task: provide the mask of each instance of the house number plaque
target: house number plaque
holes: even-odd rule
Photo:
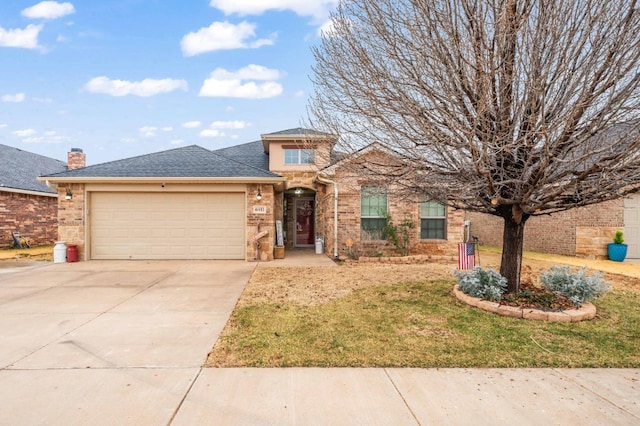
[[[256,214],[266,214],[267,212],[267,207],[265,206],[253,206],[253,213]]]

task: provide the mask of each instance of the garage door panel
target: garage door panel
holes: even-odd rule
[[[91,194],[90,224],[91,242],[91,258],[96,259],[245,259],[245,197],[243,193],[154,193],[150,194],[138,193],[96,192]]]
[[[627,258],[632,259],[640,259],[640,194],[636,194],[624,200],[625,242],[628,246]]]

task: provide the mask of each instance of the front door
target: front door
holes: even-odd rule
[[[315,203],[313,199],[295,199],[295,247],[313,246],[315,234],[314,224],[315,220]]]

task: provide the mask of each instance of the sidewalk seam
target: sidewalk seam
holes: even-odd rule
[[[556,373],[560,375],[569,381],[577,385],[586,391],[592,394],[622,411],[637,419],[640,419],[640,417],[621,406],[592,389],[575,380],[571,377],[562,373],[561,369],[553,369]]]
[[[181,399],[168,422],[167,421],[167,426],[169,426],[174,422],[175,418],[182,407],[187,397],[201,374],[203,370],[203,367],[200,367],[192,382]]]
[[[388,370],[387,368],[383,368],[383,370],[385,374],[402,400],[409,411],[416,422],[416,424],[420,425],[421,426],[421,422],[418,419],[415,412],[413,410],[404,396],[400,391],[396,384],[389,374]]]

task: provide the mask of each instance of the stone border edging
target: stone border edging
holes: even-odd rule
[[[455,256],[449,255],[413,255],[409,256],[395,256],[387,257],[389,256],[371,257],[361,256],[354,262],[365,263],[374,263],[397,264],[415,264],[446,261],[455,263],[456,259]]]
[[[467,304],[489,312],[508,317],[534,320],[556,322],[578,322],[595,318],[596,314],[596,309],[594,305],[590,303],[585,303],[578,309],[574,309],[555,312],[551,312],[530,308],[525,308],[503,305],[467,295],[460,290],[458,285],[455,285],[453,291],[457,299]]]

